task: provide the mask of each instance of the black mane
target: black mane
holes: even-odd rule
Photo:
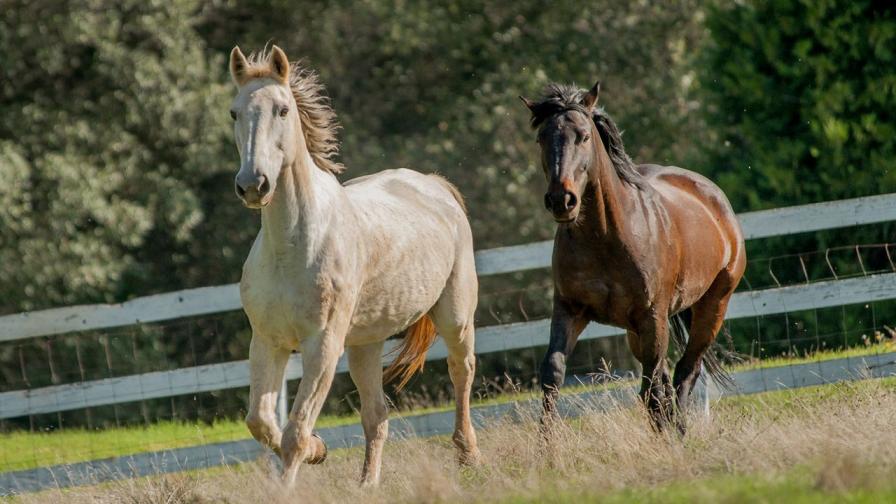
[[[634,163],[625,151],[621,133],[612,119],[606,112],[603,107],[595,107],[590,113],[596,127],[610,159],[620,179],[640,187],[644,181],[642,176],[635,169]],[[532,105],[530,109],[532,113],[531,126],[536,129],[543,125],[546,120],[560,113],[573,110],[589,115],[587,109],[581,104],[582,98],[587,91],[571,85],[552,83],[546,86],[542,99]]]

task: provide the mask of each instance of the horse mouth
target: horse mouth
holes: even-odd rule
[[[555,222],[559,224],[566,224],[574,222],[576,220],[575,217],[566,217],[564,218],[554,217]]]
[[[243,194],[237,194],[244,206],[250,209],[258,210],[261,209],[269,204],[273,197],[273,190],[262,196],[260,196],[256,191],[250,191]]]

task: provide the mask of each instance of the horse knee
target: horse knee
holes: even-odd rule
[[[254,411],[249,413],[245,418],[245,422],[249,430],[255,439],[267,443],[273,438],[274,434],[278,427],[276,419],[273,414],[266,413],[258,411]]]

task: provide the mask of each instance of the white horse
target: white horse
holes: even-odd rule
[[[444,178],[404,169],[386,171],[340,184],[335,176],[343,167],[330,159],[337,151],[335,115],[315,74],[289,62],[284,52],[275,45],[271,51],[246,58],[237,46],[230,55],[230,73],[239,90],[231,108],[241,165],[235,181],[237,194],[248,208],[261,209],[261,228],[244,265],[240,287],[242,303],[254,331],[250,345],[250,403],[246,422],[254,437],[282,457],[284,481],[293,483],[301,462],[320,463],[326,456],[326,446],[311,432],[329,390],[340,355],[347,349],[351,377],[359,390],[366,451],[361,483],[374,484],[379,482],[382,450],[388,431],[388,411],[383,389],[382,349],[387,337],[407,331],[398,355],[386,375],[401,377],[400,387],[421,367],[438,330],[449,351],[448,364],[457,402],[454,439],[461,463],[473,463],[480,455],[470,418],[469,401],[474,372],[474,315],[478,290],[470,228],[460,193]],[[275,407],[288,358],[294,349],[302,352],[303,376],[284,430],[276,423]]]

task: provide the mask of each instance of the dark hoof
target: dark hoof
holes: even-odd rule
[[[312,433],[312,440],[313,452],[307,461],[308,464],[314,465],[323,463],[326,460],[328,451],[325,443],[319,435]]]

